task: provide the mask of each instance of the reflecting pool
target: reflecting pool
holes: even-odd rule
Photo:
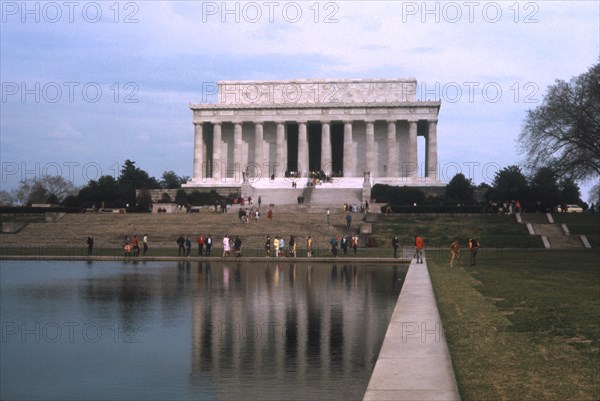
[[[0,261],[0,316],[2,325],[0,359],[0,399],[128,400],[362,400],[408,266],[290,263],[286,263],[156,262],[146,263],[96,262]]]

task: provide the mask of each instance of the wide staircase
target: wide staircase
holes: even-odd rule
[[[571,235],[566,224],[559,224],[555,223],[551,214],[516,214],[517,222],[527,225],[530,235],[536,235],[541,237],[546,248],[557,249],[580,249],[584,247],[589,247],[589,243],[584,235]]]
[[[267,218],[268,207],[263,202],[258,222],[241,223],[238,214],[239,206],[230,208],[227,213],[204,212],[198,213],[148,214],[123,214],[101,213],[66,214],[56,221],[38,222],[29,223],[17,233],[0,235],[1,247],[84,247],[86,239],[90,232],[94,234],[95,246],[106,248],[120,248],[126,236],[130,238],[137,234],[139,239],[148,234],[150,246],[156,248],[177,248],[176,241],[180,235],[189,236],[193,243],[193,250],[197,250],[195,240],[200,233],[212,236],[216,247],[221,249],[221,241],[225,234],[232,236],[238,235],[242,238],[244,247],[255,248],[262,248],[266,239],[266,235],[284,237],[287,243],[291,234],[296,237],[300,248],[304,249],[307,237],[312,236],[315,248],[326,249],[332,235],[342,235],[354,233],[364,215],[353,213],[353,231],[346,230],[345,214],[341,208],[331,209],[330,224],[327,224],[326,207],[314,207],[302,205],[287,205],[273,208],[273,220]]]

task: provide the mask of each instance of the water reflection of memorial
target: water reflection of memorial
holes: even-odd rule
[[[221,264],[197,263],[197,295],[193,297],[192,314],[192,385],[206,389],[209,380],[216,390],[215,397],[230,399],[274,399],[291,394],[312,398],[326,395],[331,400],[332,387],[340,386],[333,394],[338,399],[360,399],[364,393],[395,303],[403,281],[407,267],[384,267],[368,268],[347,264],[314,264],[274,263],[258,267],[231,263]],[[260,393],[247,394],[247,388],[261,388]]]

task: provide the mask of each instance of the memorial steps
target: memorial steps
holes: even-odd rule
[[[200,233],[212,235],[215,247],[220,250],[223,236],[227,233],[231,236],[239,235],[242,239],[244,247],[263,249],[267,234],[272,238],[276,235],[283,236],[287,242],[292,234],[298,238],[300,249],[305,249],[306,239],[311,234],[316,248],[328,248],[328,242],[333,234],[340,235],[348,232],[345,228],[345,215],[340,208],[331,209],[331,226],[327,224],[325,212],[326,208],[297,205],[274,206],[274,219],[270,222],[267,218],[268,207],[264,202],[261,208],[261,217],[258,223],[241,223],[238,217],[239,206],[230,207],[227,213],[202,212],[198,213],[144,214],[123,214],[101,213],[67,214],[56,222],[29,223],[16,234],[1,234],[1,247],[55,247],[74,248],[85,247],[85,241],[90,232],[94,233],[95,247],[119,249],[127,235],[130,239],[137,233],[140,244],[144,234],[148,234],[151,247],[177,249],[176,240],[180,235],[189,236],[193,244],[193,252],[197,252],[196,238]],[[354,214],[356,229],[362,215]]]

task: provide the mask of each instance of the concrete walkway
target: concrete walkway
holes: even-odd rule
[[[460,400],[453,369],[435,299],[426,262],[417,265],[414,258],[411,263],[388,329],[376,364],[363,400],[416,401],[456,401]]]

